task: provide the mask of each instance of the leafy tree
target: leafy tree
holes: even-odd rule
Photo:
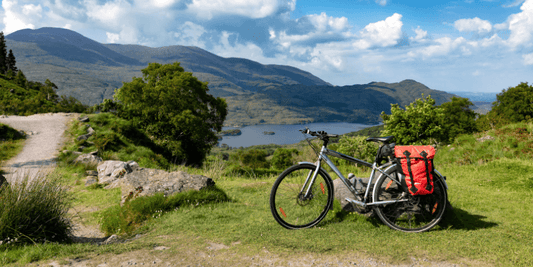
[[[446,102],[440,105],[440,109],[441,108],[444,115],[443,120],[441,125],[443,129],[442,141],[452,142],[458,136],[462,134],[466,134],[471,133],[477,131],[476,120],[476,113],[469,108],[473,105],[469,99],[465,98],[456,97],[454,96],[450,102]]]
[[[0,73],[2,74],[6,74],[8,68],[7,67],[7,58],[8,54],[7,53],[5,40],[4,33],[0,31]]]
[[[443,128],[441,124],[444,114],[441,107],[435,107],[435,100],[429,96],[424,99],[420,98],[416,100],[405,108],[405,110],[401,109],[398,104],[391,104],[391,114],[389,115],[382,112],[381,116],[385,124],[385,130],[381,133],[384,135],[394,135],[396,143],[401,145],[420,144],[424,144],[433,143],[437,141],[443,140]]]
[[[25,88],[27,85],[28,81],[22,71],[23,70],[19,70],[16,75],[14,81],[14,82],[21,87]]]
[[[142,70],[143,78],[134,77],[130,83],[123,83],[123,86],[115,91],[114,99],[119,117],[130,120],[138,127],[144,130],[149,137],[157,144],[167,149],[175,161],[185,162],[189,165],[201,165],[207,154],[218,141],[216,133],[220,131],[227,114],[227,105],[224,99],[214,97],[208,93],[207,83],[201,82],[189,72],[185,72],[178,62],[171,64],[162,65],[158,63],[150,63],[147,68]]]
[[[280,148],[276,149],[271,160],[271,164],[277,169],[281,170],[289,167],[294,164],[293,160],[293,154],[298,154],[298,150],[294,148],[290,149],[289,149]]]
[[[7,71],[12,71],[13,74],[15,74],[18,70],[16,66],[16,60],[14,55],[11,49],[10,48],[9,53],[6,59],[6,65]]]
[[[494,117],[501,117],[510,122],[519,122],[525,120],[530,120],[533,116],[533,85],[528,85],[528,83],[521,83],[515,87],[510,87],[506,90],[504,89],[501,93],[497,95],[497,100],[493,104],[492,109],[489,113]]]

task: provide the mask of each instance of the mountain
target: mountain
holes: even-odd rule
[[[57,94],[72,96],[89,105],[101,103],[104,98],[112,98],[115,89],[121,87],[123,82],[130,82],[133,76],[142,77],[141,70],[153,61],[163,64],[178,61],[184,69],[202,81],[206,81],[212,95],[225,98],[228,103],[229,112],[225,125],[275,124],[329,121],[340,121],[366,123],[378,123],[380,111],[390,111],[390,103],[397,103],[404,107],[423,93],[436,99],[438,104],[448,101],[452,95],[445,92],[433,90],[413,80],[407,80],[397,83],[381,83],[375,82],[364,85],[342,86],[333,86],[308,72],[293,67],[281,65],[265,65],[242,58],[223,58],[196,47],[178,45],[155,48],[137,45],[101,44],[73,31],[59,28],[41,28],[36,30],[24,29],[5,36],[7,48],[12,49],[17,61],[17,67],[22,70],[29,80],[44,82],[48,78],[58,86]]]

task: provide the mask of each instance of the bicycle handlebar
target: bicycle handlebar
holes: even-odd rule
[[[340,135],[332,134],[328,134],[327,132],[323,131],[313,131],[309,130],[306,126],[306,129],[302,130],[298,130],[304,134],[310,134],[308,135],[319,137],[321,140],[325,137],[332,137],[334,138],[339,136]]]

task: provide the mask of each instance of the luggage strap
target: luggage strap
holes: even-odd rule
[[[423,151],[419,154],[423,157],[425,164],[426,172],[427,182],[426,186],[426,190],[431,191],[432,189],[432,187],[430,183],[430,178],[429,165],[427,157],[428,154],[424,151]]]
[[[405,150],[403,154],[406,156],[408,171],[410,176],[411,184],[410,190],[414,195],[418,190],[415,186],[415,185],[412,172],[410,158],[408,157],[412,154],[409,151]],[[427,165],[427,160],[426,162],[426,167]]]

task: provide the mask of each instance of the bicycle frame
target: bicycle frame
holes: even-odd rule
[[[308,176],[301,190],[302,193],[307,185],[307,188],[304,197],[308,197],[312,186],[321,167],[322,160],[324,160],[326,163],[337,175],[354,196],[358,195],[356,189],[349,180],[350,179],[345,178],[335,165],[328,157],[328,155],[366,166],[372,168],[372,169],[368,184],[365,190],[363,202],[347,198],[345,200],[364,207],[368,206],[389,204],[394,203],[407,201],[407,199],[399,200],[394,200],[374,202],[368,202],[369,198],[370,184],[372,184],[376,170],[380,172],[395,182],[400,185],[400,182],[385,172],[397,164],[389,163],[382,167],[378,167],[376,161],[372,164],[362,160],[328,149],[324,146],[322,146],[316,165],[317,166],[312,177]],[[388,167],[384,170],[382,169]]]

